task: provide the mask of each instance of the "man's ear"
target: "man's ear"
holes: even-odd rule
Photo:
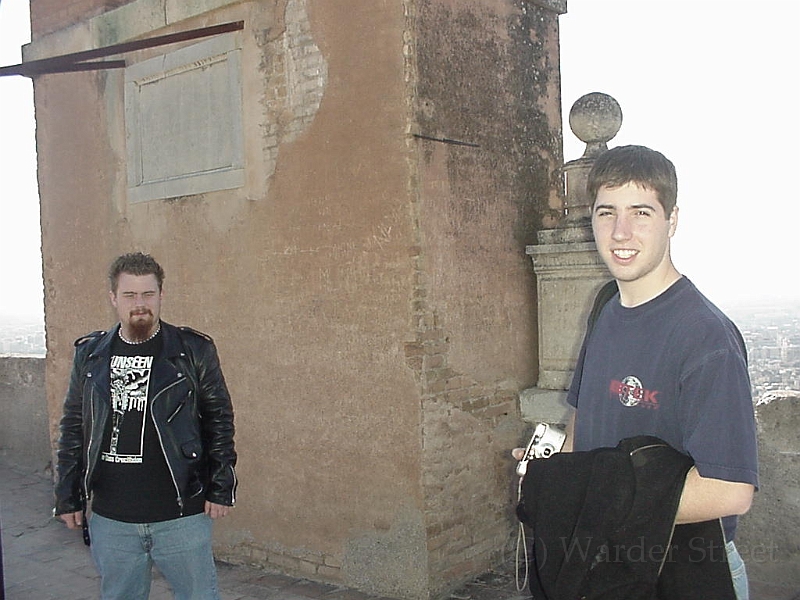
[[[111,303],[114,308],[117,308],[117,298],[116,294],[113,290],[109,290],[109,298]]]
[[[670,227],[669,230],[669,237],[671,237],[675,234],[678,222],[678,214],[679,210],[677,205],[673,207],[673,208],[669,218]]]

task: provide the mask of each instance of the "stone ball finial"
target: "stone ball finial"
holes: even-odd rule
[[[607,149],[607,144],[618,132],[622,124],[623,117],[621,107],[614,98],[606,94],[598,92],[593,92],[580,97],[573,105],[569,114],[569,125],[574,134],[587,145],[584,155],[585,158],[596,157]]]

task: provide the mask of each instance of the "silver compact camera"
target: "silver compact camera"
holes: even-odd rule
[[[516,473],[520,476],[524,476],[527,471],[527,465],[530,459],[548,458],[562,449],[566,438],[566,434],[560,430],[544,423],[539,423],[536,427],[523,457],[519,462],[516,469]]]

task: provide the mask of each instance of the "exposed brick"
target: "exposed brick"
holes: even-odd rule
[[[301,551],[292,555],[296,556],[300,560],[319,565],[324,564],[324,557],[320,553],[316,552],[305,551]]]
[[[432,342],[436,342],[440,341],[444,337],[441,331],[437,329],[431,329],[433,330],[418,332],[418,339],[424,342],[428,341]]]
[[[268,553],[264,550],[260,548],[256,547],[251,547],[249,552],[249,556],[250,560],[257,564],[265,564],[268,560]]]
[[[342,565],[341,559],[337,557],[326,555],[323,559],[323,565],[329,568],[340,569]]]
[[[426,380],[429,381],[433,381],[446,380],[446,383],[460,378],[453,369],[445,367],[446,368],[432,369],[425,372]]]
[[[430,394],[438,394],[444,392],[446,387],[446,380],[438,380],[426,385],[426,392]]]
[[[406,357],[421,356],[426,353],[426,349],[423,344],[416,342],[412,342],[404,344],[404,352]]]
[[[445,357],[440,354],[436,355],[431,355],[425,356],[423,360],[424,368],[426,370],[439,368],[445,366]]]
[[[426,530],[429,539],[433,538],[442,532],[443,528],[440,523],[433,523],[426,526]]]
[[[486,557],[493,555],[503,545],[503,541],[491,534],[496,530],[487,530],[479,535],[472,536],[478,541],[471,544],[465,551],[465,556],[469,558]]]
[[[317,574],[327,580],[341,581],[342,577],[341,570],[339,567],[332,567],[324,565],[320,565],[317,570]]]
[[[429,330],[433,329],[433,324],[434,320],[432,316],[426,313],[418,316],[415,323],[415,329],[420,330]]]
[[[469,412],[471,410],[469,402],[474,392],[468,388],[461,388],[463,389],[448,390],[444,396],[445,400],[451,404],[463,407],[461,408]]]
[[[301,570],[303,561],[297,558],[280,554],[269,552],[269,556],[268,559],[269,563],[292,572],[298,572]]]
[[[450,547],[447,545],[450,541],[450,536],[446,534],[442,534],[428,538],[427,545],[428,552],[433,554],[434,553],[442,548],[448,548],[448,552]]]
[[[440,354],[445,354],[448,350],[448,343],[445,341],[436,341],[424,345],[425,353],[429,355]]]
[[[406,359],[406,363],[408,367],[415,371],[423,371],[423,357],[411,357]]]
[[[516,408],[513,404],[508,402],[495,405],[488,406],[480,412],[482,417],[489,418],[510,414],[514,414],[516,412]]]
[[[488,398],[484,397],[478,397],[464,403],[463,408],[468,411],[472,412],[484,409],[489,406],[489,402]]]
[[[298,560],[299,566],[297,572],[298,574],[314,578],[318,573],[320,565],[316,563],[303,560]]]
[[[493,403],[515,403],[518,401],[518,397],[519,393],[515,391],[502,390],[495,393]]]
[[[477,387],[475,381],[468,377],[462,376],[458,376],[449,379],[447,387],[448,391],[460,389],[473,389]]]

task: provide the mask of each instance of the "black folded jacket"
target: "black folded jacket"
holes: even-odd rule
[[[530,587],[534,600],[735,600],[724,544],[721,522],[717,520],[688,525],[673,525],[686,476],[694,462],[658,438],[640,436],[624,440],[615,448],[602,448],[590,451],[558,454],[530,462],[522,486],[522,497],[517,510],[520,520],[532,528],[534,538],[531,568]]]

